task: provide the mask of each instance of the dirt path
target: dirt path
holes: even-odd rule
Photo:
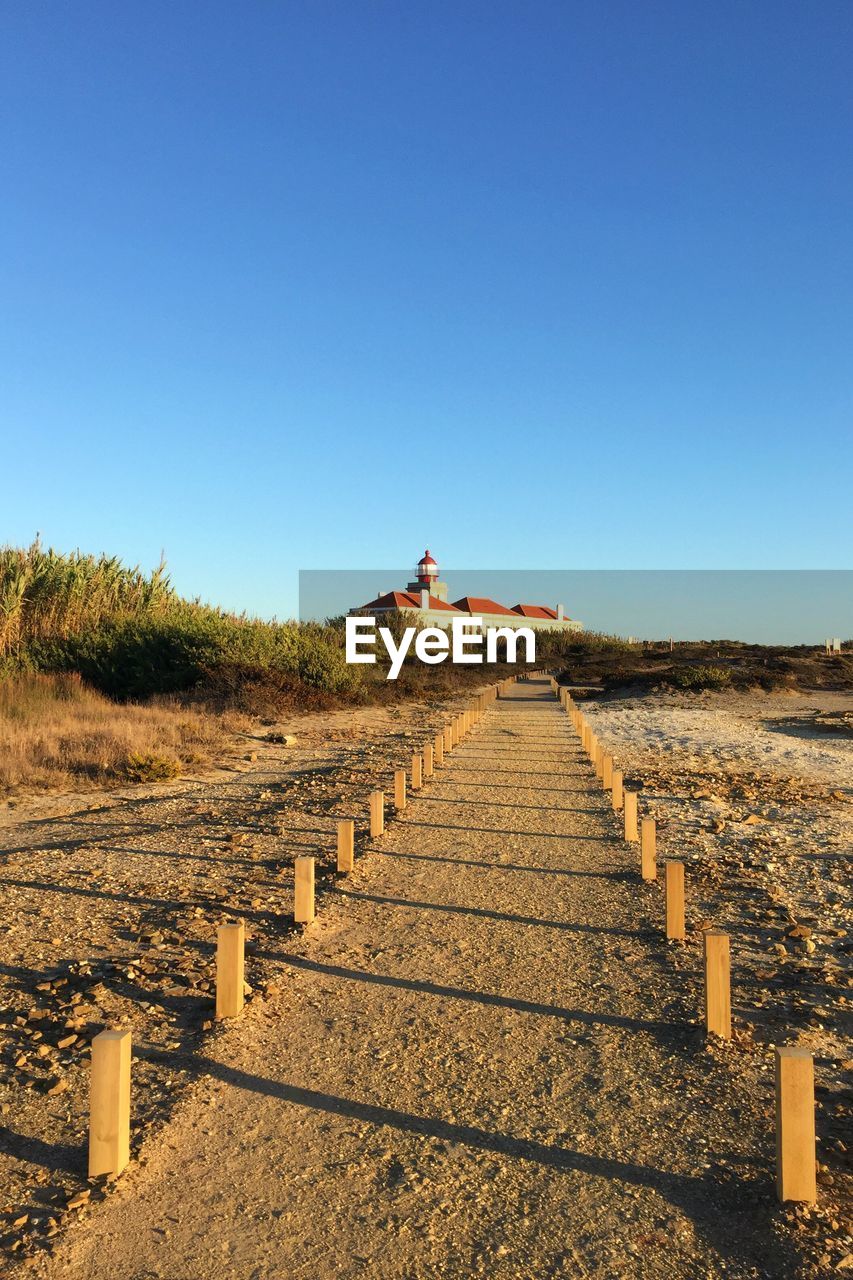
[[[798,1263],[777,1231],[772,1185],[771,1076],[757,1102],[730,1049],[706,1048],[698,1027],[697,951],[693,946],[667,952],[659,935],[660,891],[638,883],[612,814],[546,684],[519,684],[453,754],[448,766],[373,846],[353,875],[325,891],[316,925],[276,953],[290,976],[278,995],[253,1004],[245,1017],[208,1042],[195,1086],[168,1127],[44,1267],[49,1277],[163,1277],[169,1280],[365,1277],[641,1277],[794,1276]]]

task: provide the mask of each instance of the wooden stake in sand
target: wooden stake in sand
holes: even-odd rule
[[[219,1019],[238,1016],[244,1006],[245,925],[242,920],[235,923],[224,923],[219,926],[217,932],[216,979],[216,1000],[215,1017]]]
[[[301,855],[294,860],[294,923],[310,925],[315,918],[315,860],[313,856]]]
[[[131,1032],[127,1030],[106,1030],[94,1037],[91,1048],[90,1105],[88,1163],[88,1177],[120,1173],[129,1162],[130,1121]]]
[[[450,735],[451,747],[458,745],[459,739],[459,721],[458,716],[454,716],[450,725]]]
[[[816,1200],[815,1125],[813,1056],[808,1050],[789,1047],[776,1047],[775,1052],[777,1166],[777,1195],[780,1202],[793,1201],[812,1203]]]
[[[415,752],[412,757],[411,776],[411,787],[413,791],[418,790],[422,787],[422,780],[423,764],[421,755]]]
[[[704,935],[705,1000],[706,1031],[727,1040],[731,1038],[730,977],[730,947],[728,934],[721,930],[705,930]]]
[[[617,812],[623,808],[624,801],[623,784],[623,774],[622,770],[614,769],[612,774],[611,793],[613,810]]]
[[[629,842],[635,842],[639,839],[638,830],[638,793],[634,791],[624,790],[624,839]]]
[[[373,791],[370,796],[370,834],[371,838],[376,838],[382,835],[384,831],[384,814],[385,796],[383,791]]]
[[[643,881],[655,881],[657,877],[656,856],[656,824],[654,819],[649,817],[642,817],[640,824],[641,872]]]
[[[603,789],[607,791],[612,790],[613,770],[613,756],[609,753],[605,753],[603,757],[602,768],[602,781]]]
[[[434,766],[438,768],[442,767],[444,762],[444,737],[443,733],[438,733],[434,739]]]
[[[433,746],[430,742],[424,746],[423,757],[423,779],[432,778],[434,771],[434,755]]]
[[[443,728],[443,746],[445,755],[450,754],[453,748],[452,731],[450,723]]]
[[[352,872],[354,863],[354,846],[355,824],[354,819],[340,819],[337,826],[337,871],[346,873]]]
[[[605,754],[602,744],[596,738],[595,745],[595,750],[593,759],[593,763],[596,775],[599,779],[603,779],[604,760]]]
[[[686,936],[685,921],[685,897],[684,864],[679,861],[666,861],[665,866],[666,938],[676,940],[684,940]]]
[[[406,774],[405,770],[401,769],[395,771],[394,778],[394,802],[396,811],[401,811],[405,809],[407,801],[406,792]]]

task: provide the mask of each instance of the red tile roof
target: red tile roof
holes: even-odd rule
[[[382,595],[362,606],[363,612],[372,609],[387,609],[412,610],[421,609],[421,598],[419,593],[413,593],[397,591],[391,591]],[[428,598],[428,608],[437,611],[459,612],[454,606],[431,594]]]
[[[454,602],[454,606],[457,610],[461,610],[476,615],[486,614],[512,616],[512,610],[488,598],[466,596]]]
[[[542,606],[526,604],[518,604],[512,608],[512,612],[519,614],[525,617],[556,620],[557,616],[556,611],[547,606]]]

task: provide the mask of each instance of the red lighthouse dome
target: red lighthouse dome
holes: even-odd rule
[[[427,548],[424,555],[418,563],[416,570],[416,574],[418,582],[428,587],[434,581],[438,578],[439,569],[436,562]]]

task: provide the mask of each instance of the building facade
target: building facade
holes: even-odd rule
[[[395,590],[383,593],[360,607],[350,610],[350,615],[368,615],[381,620],[383,615],[414,613],[420,626],[450,627],[454,618],[481,617],[484,627],[528,627],[539,630],[582,631],[582,622],[567,616],[563,605],[518,604],[509,607],[487,597],[465,596],[453,602],[448,601],[448,584],[439,580],[439,568],[428,549],[415,568],[415,580],[408,583],[405,590]]]

